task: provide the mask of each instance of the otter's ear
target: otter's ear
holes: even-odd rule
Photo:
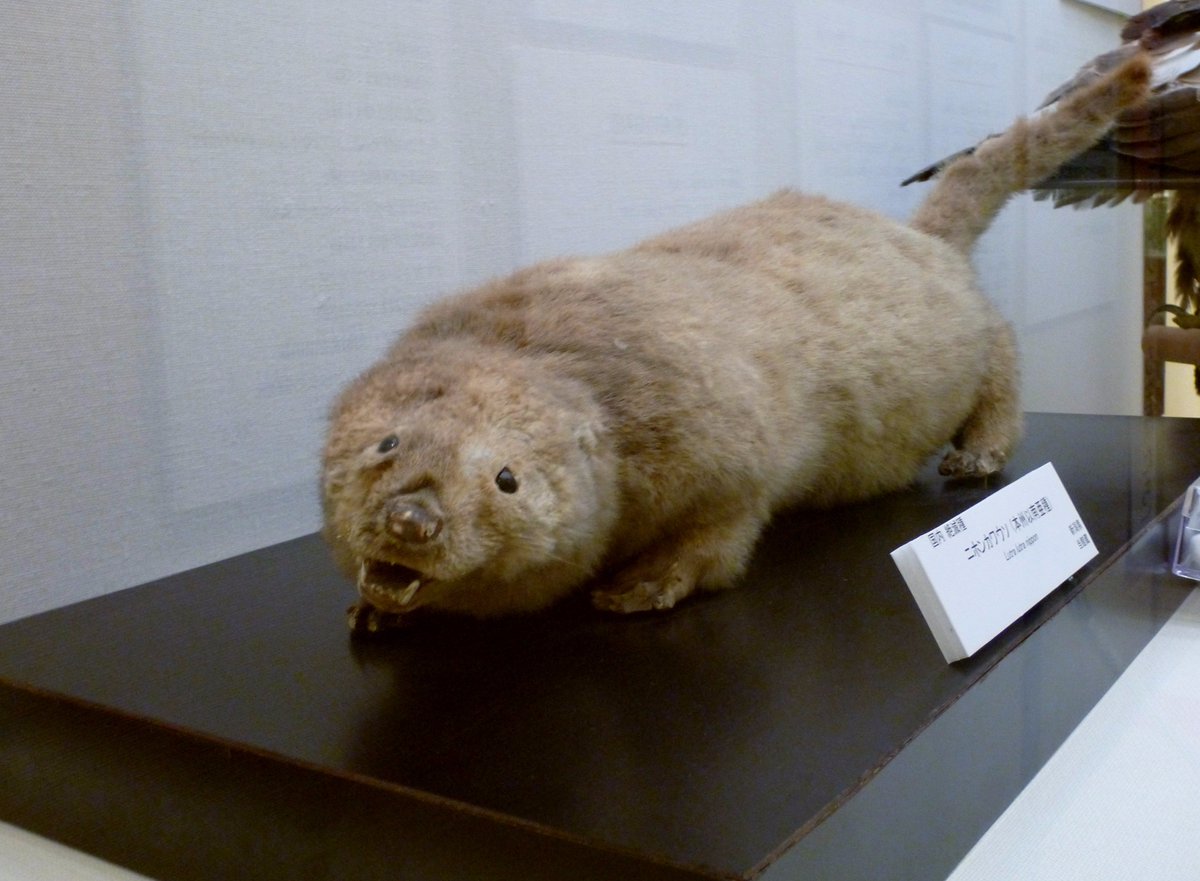
[[[577,443],[583,451],[590,454],[595,451],[598,445],[598,433],[595,425],[589,422],[576,427],[574,435]]]
[[[323,492],[326,497],[340,492],[347,482],[348,470],[344,463],[327,464],[323,470],[321,483]]]

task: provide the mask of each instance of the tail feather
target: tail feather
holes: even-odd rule
[[[1196,310],[1200,307],[1200,194],[1183,188],[1172,194],[1171,207],[1166,219],[1167,234],[1176,241],[1177,249],[1177,259],[1175,273],[1175,290],[1184,306]]]
[[[969,251],[1010,197],[1050,176],[1058,167],[1093,145],[1108,131],[1118,113],[1144,100],[1150,87],[1151,67],[1148,59],[1141,53],[1094,82],[1064,97],[1045,112],[1018,121],[1004,133],[983,141],[972,154],[958,159],[944,170],[931,193],[918,208],[909,224],[914,228],[942,238],[963,252]]]

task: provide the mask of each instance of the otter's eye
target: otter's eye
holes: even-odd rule
[[[394,434],[386,437],[381,441],[377,448],[377,453],[384,454],[396,448],[399,444],[399,438]]]
[[[516,478],[508,467],[504,467],[496,476],[495,481],[498,488],[503,492],[509,494],[515,493],[518,489],[519,485]]]

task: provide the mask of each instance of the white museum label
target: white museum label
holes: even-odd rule
[[[893,551],[891,555],[913,594],[948,663],[969,657],[1099,553],[1053,466],[1049,462],[998,491],[956,517]]]

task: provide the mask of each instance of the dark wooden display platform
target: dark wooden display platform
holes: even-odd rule
[[[1035,415],[1007,480],[1052,460],[1102,553],[1087,568],[970,660],[946,666],[888,552],[969,506],[1001,484],[945,483],[929,469],[914,488],[874,502],[824,513],[795,512],[772,526],[741,589],[692,601],[666,615],[624,619],[596,614],[581,601],[532,618],[486,623],[442,621],[367,643],[350,640],[342,614],[353,593],[312,536],[0,627],[0,818],[166,881],[178,879],[436,879],[943,878],[1182,601],[1190,586],[1166,572],[1170,507],[1200,470],[1200,430],[1184,420]]]

